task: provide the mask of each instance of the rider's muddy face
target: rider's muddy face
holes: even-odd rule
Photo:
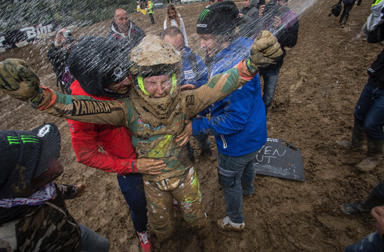
[[[144,78],[144,86],[147,92],[149,93],[150,97],[157,98],[161,98],[167,96],[170,92],[172,85],[171,76],[169,75],[160,75],[156,76],[152,76]]]

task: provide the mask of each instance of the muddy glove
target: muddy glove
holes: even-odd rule
[[[277,61],[283,53],[283,52],[279,43],[274,35],[268,31],[264,30],[260,32],[260,33],[253,43],[250,55],[247,61],[247,66],[251,72],[257,72],[261,68],[265,67],[271,64],[276,64]]]
[[[12,97],[23,101],[27,101],[31,102],[32,106],[37,108],[43,99],[43,93],[39,85],[40,81],[38,77],[30,68],[25,61],[18,59],[14,59],[10,58],[0,62],[0,89]]]

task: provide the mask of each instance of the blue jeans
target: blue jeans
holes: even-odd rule
[[[360,241],[347,247],[344,252],[377,252],[384,251],[384,245],[383,240],[380,236],[378,232],[374,232],[369,235]]]
[[[130,213],[131,217],[134,227],[137,232],[142,232],[147,230],[147,216],[146,199],[144,191],[144,187],[142,178],[142,174],[130,174],[125,176],[117,175],[117,177],[121,191],[130,209]]]
[[[376,88],[368,84],[364,88],[356,105],[354,113],[355,120],[355,124],[363,128],[368,137],[372,139],[379,140],[384,140],[384,134],[383,130],[384,122],[384,90]]]
[[[277,65],[272,68],[269,68],[265,70],[262,69],[260,72],[260,75],[263,79],[263,99],[266,109],[270,106],[273,100],[274,95],[278,80],[278,78],[281,67],[280,65]]]
[[[91,230],[85,226],[81,224],[79,224],[79,225],[81,232],[81,251],[87,251],[91,252],[95,251],[102,252],[108,252],[109,250],[109,240],[104,237],[101,235]]]
[[[242,202],[243,194],[250,195],[254,193],[254,186],[253,184],[256,173],[255,167],[257,150],[254,152],[238,157],[231,157],[218,153],[218,171],[219,183],[223,190],[226,204],[226,213],[234,223],[242,223],[244,220],[242,209]]]

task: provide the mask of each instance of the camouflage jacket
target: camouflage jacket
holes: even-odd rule
[[[253,78],[256,75],[249,72],[245,61],[241,61],[238,65],[224,73],[215,76],[199,88],[192,90],[184,91],[179,94],[170,115],[164,120],[160,122],[156,120],[156,115],[147,111],[147,110],[139,105],[142,98],[132,92],[129,99],[122,99],[111,101],[101,101],[95,100],[90,97],[64,95],[45,88],[45,102],[40,105],[39,109],[53,115],[67,118],[79,121],[128,127],[132,133],[132,143],[137,153],[138,158],[156,158],[161,159],[166,163],[166,167],[160,175],[144,175],[144,180],[157,181],[183,175],[186,169],[192,166],[187,156],[187,152],[186,147],[179,147],[175,141],[175,137],[183,131],[186,124],[186,120],[188,120],[214,102],[223,98]]]
[[[64,200],[73,198],[76,193],[75,186],[61,185],[56,185],[56,189],[57,194],[55,198],[38,206],[25,206],[26,210],[21,217],[7,223],[3,223],[0,227],[0,249],[8,249],[12,248],[16,251],[80,251],[81,232],[78,224],[69,213],[66,208]],[[1,214],[5,214],[5,211],[14,211],[11,207],[10,209],[2,209]],[[5,231],[8,234],[5,239],[2,235]],[[13,240],[17,244],[11,244]]]

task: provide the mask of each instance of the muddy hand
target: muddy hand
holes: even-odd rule
[[[162,170],[166,168],[166,165],[163,160],[159,159],[144,158],[141,158],[137,159],[137,167],[138,173],[155,175],[160,174]]]
[[[251,51],[250,57],[247,63],[251,71],[255,72],[259,70],[259,68],[265,67],[271,64],[276,63],[276,60],[279,59],[283,52],[279,43],[274,35],[268,31],[262,30],[253,43]]]
[[[186,121],[185,122],[186,126],[185,127],[182,133],[181,133],[177,136],[175,140],[178,145],[179,146],[183,146],[187,144],[189,140],[189,137],[192,136],[192,122],[188,120]]]
[[[39,86],[40,81],[38,77],[29,67],[25,61],[18,59],[14,59],[10,58],[0,62],[0,89],[14,98],[24,101],[30,101],[35,108],[41,101],[43,97],[43,94]]]
[[[86,186],[83,184],[77,184],[76,187],[76,197],[80,197],[85,191]]]

